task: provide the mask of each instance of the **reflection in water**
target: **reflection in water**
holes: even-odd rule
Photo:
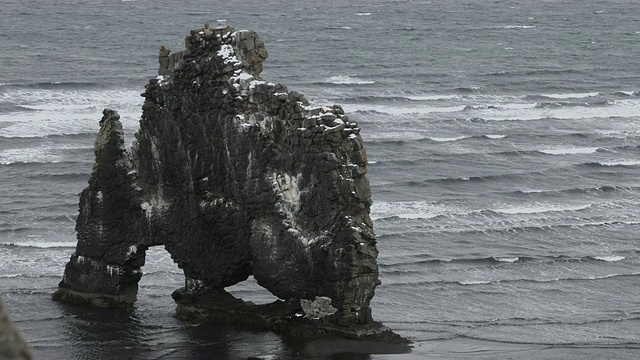
[[[174,317],[175,306],[168,294],[163,301],[153,296],[150,300],[141,295],[134,309],[112,309],[88,308],[52,303],[51,311],[60,312],[58,317],[47,319],[35,319],[22,322],[22,326],[43,326],[43,334],[31,343],[38,358],[51,359],[50,355],[65,355],[59,358],[95,359],[246,359],[254,357],[281,359],[341,359],[370,360],[370,353],[385,354],[407,352],[407,348],[341,340],[317,340],[307,341],[295,338],[284,337],[269,331],[263,331],[241,326],[220,326],[212,324],[194,324],[183,322]],[[42,301],[50,301],[43,296]]]
[[[366,360],[370,359],[368,352],[389,352],[390,347],[386,349],[352,341],[326,340],[305,341],[293,338],[284,338],[274,333],[243,327],[220,326],[211,324],[194,324],[184,323],[174,318],[171,313],[146,315],[138,308],[129,310],[121,309],[92,309],[64,305],[64,317],[59,319],[64,330],[54,335],[49,339],[48,344],[40,343],[36,347],[37,353],[45,358],[49,347],[54,343],[58,344],[54,353],[64,353],[67,358],[91,359],[247,359],[252,357],[282,359],[345,359]]]
[[[30,335],[28,339],[38,359],[246,359],[253,357],[281,359],[343,359],[370,360],[368,353],[394,353],[400,350],[391,348],[384,349],[356,342],[319,340],[309,341],[282,336],[269,331],[263,331],[241,326],[220,326],[212,324],[192,324],[175,318],[175,304],[171,296],[172,292],[183,285],[184,278],[177,266],[170,271],[166,266],[171,260],[163,248],[149,248],[143,270],[144,274],[139,284],[138,300],[132,309],[106,309],[81,307],[51,301],[50,295],[53,291],[55,278],[49,278],[51,291],[34,294],[17,294],[8,300],[14,309],[17,303],[24,311],[14,316],[22,330]],[[235,294],[247,300],[263,303],[273,301],[273,296],[258,286],[254,279],[250,279],[229,289]]]

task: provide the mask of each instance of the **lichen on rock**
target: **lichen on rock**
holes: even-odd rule
[[[329,301],[321,307],[336,310],[320,319],[326,326],[374,325],[369,304],[378,283],[377,248],[369,212],[371,197],[366,171],[367,158],[359,128],[339,106],[313,108],[302,94],[259,78],[263,62],[268,56],[263,43],[253,31],[206,26],[185,37],[186,50],[172,54],[166,46],[159,49],[159,74],[146,85],[140,128],[130,151],[126,150],[118,114],[105,109],[96,143],[96,160],[88,187],[82,192],[77,226],[78,244],[54,299],[104,306],[126,306],[134,302],[147,248],[162,244],[185,274],[185,287],[174,293],[182,317],[188,318],[212,308],[220,309],[212,299],[222,299],[220,291],[253,275],[259,284],[288,304],[277,308],[284,313],[275,316],[271,308],[260,316],[284,317],[300,312],[302,303]],[[254,310],[235,306],[236,310],[251,314]]]

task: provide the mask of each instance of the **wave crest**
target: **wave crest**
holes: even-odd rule
[[[333,76],[326,79],[325,78],[325,82],[332,84],[339,85],[369,85],[377,83],[372,80],[364,80],[356,77],[346,76],[341,75],[339,76]]]

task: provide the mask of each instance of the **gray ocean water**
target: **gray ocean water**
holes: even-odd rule
[[[4,1],[0,2],[0,296],[39,359],[240,359],[256,355],[274,355],[282,359],[638,359],[640,355],[640,3],[634,1],[479,1],[264,1]],[[136,308],[128,311],[82,309],[50,301],[74,248],[78,193],[87,185],[93,161],[93,145],[103,107],[118,109],[130,141],[138,125],[144,84],[157,73],[157,51],[162,44],[179,51],[190,29],[217,22],[257,31],[270,53],[262,77],[300,91],[316,104],[340,104],[361,127],[369,157],[369,174],[374,202],[371,210],[378,239],[381,284],[372,303],[374,317],[415,343],[410,354],[367,354],[385,350],[353,347],[341,342],[303,342],[267,332],[243,328],[188,324],[175,319],[171,292],[182,285],[183,276],[163,248],[149,249]],[[259,303],[274,298],[250,280],[231,289],[236,295]]]

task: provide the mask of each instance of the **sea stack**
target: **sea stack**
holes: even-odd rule
[[[159,50],[159,74],[146,85],[140,128],[129,152],[124,147],[124,136],[117,112],[105,109],[95,145],[96,160],[88,187],[81,194],[77,230],[78,244],[53,299],[95,306],[129,306],[136,300],[137,284],[142,275],[146,249],[162,244],[185,274],[185,287],[174,291],[178,315],[184,319],[248,324],[302,336],[338,336],[359,339],[403,340],[373,320],[369,304],[379,283],[376,242],[369,213],[371,197],[367,174],[367,159],[359,127],[346,116],[340,106],[312,107],[302,94],[259,78],[267,51],[255,32],[208,26],[194,30],[185,38],[186,50],[174,53],[164,46]],[[252,276],[263,287],[282,300],[260,307],[235,298],[223,290]]]

